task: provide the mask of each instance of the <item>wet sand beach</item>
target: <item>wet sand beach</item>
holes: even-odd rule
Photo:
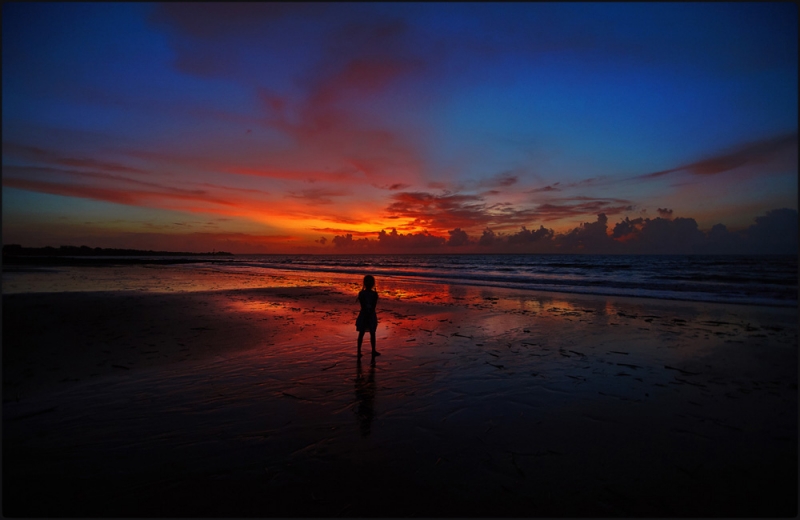
[[[284,273],[268,277],[166,266],[107,266],[4,272],[3,317],[3,512],[6,516],[437,517],[595,517],[599,516],[738,517],[796,516],[797,512],[797,309],[560,294],[474,286],[420,283],[398,278],[379,278],[378,358],[355,357],[358,278]]]

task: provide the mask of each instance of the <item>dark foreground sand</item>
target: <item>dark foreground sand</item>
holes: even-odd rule
[[[109,268],[72,268],[3,283],[3,514],[11,516],[436,517],[685,516],[763,517],[797,515],[797,310],[549,294],[464,286],[434,286],[380,278],[379,358],[355,358],[356,279],[281,276],[264,278],[166,268],[129,267],[117,272]]]

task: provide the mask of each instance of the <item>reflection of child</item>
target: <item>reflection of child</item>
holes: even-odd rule
[[[378,294],[375,288],[375,278],[371,275],[365,275],[363,282],[363,288],[359,293],[357,299],[359,301],[361,309],[356,321],[356,327],[359,333],[357,342],[358,350],[358,357],[361,357],[361,349],[364,333],[368,331],[370,335],[370,340],[372,351],[372,356],[377,356],[381,354],[376,351],[376,342],[375,335],[378,322],[377,318],[376,309],[378,298]]]

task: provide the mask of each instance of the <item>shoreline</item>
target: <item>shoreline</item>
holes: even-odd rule
[[[379,279],[378,358],[355,359],[357,281],[339,277],[253,277],[248,275],[138,267],[108,274],[119,286],[138,287],[140,291],[4,294],[4,488],[6,514],[105,516],[272,516],[792,516],[797,510],[797,325],[794,309],[574,295]]]
[[[130,259],[130,262],[105,262],[79,264],[35,265],[3,265],[4,285],[4,294],[15,294],[29,292],[96,291],[107,291],[116,292],[122,290],[164,292],[164,286],[126,288],[121,286],[115,275],[133,268],[150,269],[168,269],[182,266],[190,268],[190,264],[203,264],[202,268],[187,270],[183,277],[184,286],[179,289],[186,291],[219,290],[220,286],[194,286],[194,278],[212,272],[230,280],[224,288],[237,288],[236,282],[251,286],[264,286],[258,279],[264,279],[274,283],[289,279],[302,279],[306,282],[313,282],[312,276],[320,276],[326,285],[331,283],[357,285],[358,273],[336,270],[310,270],[268,266],[260,267],[258,272],[239,272],[225,268],[238,267],[221,260],[164,260]],[[751,300],[733,299],[723,300],[713,297],[690,297],[681,292],[679,296],[617,293],[613,288],[603,291],[557,289],[504,284],[487,280],[461,280],[428,276],[410,276],[402,274],[379,274],[380,279],[415,285],[448,286],[452,285],[531,293],[534,297],[538,294],[571,297],[585,296],[599,298],[646,300],[655,302],[666,301],[690,304],[727,305],[781,309],[798,309],[798,300]],[[104,267],[103,271],[116,273],[101,277],[96,287],[92,289],[86,282],[87,277],[79,275],[89,268],[92,274],[97,274],[96,267]],[[81,279],[76,283],[65,282],[64,278]],[[54,274],[61,274],[61,280],[53,283]],[[23,275],[23,279],[18,282],[14,279],[14,275]],[[175,291],[167,287],[167,292]],[[175,279],[174,272],[170,276]]]

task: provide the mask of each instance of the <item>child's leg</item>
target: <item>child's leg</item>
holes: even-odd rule
[[[379,355],[379,354],[376,350],[376,331],[371,330],[370,333],[370,342],[372,350],[373,355]]]
[[[363,339],[365,332],[366,331],[359,331],[359,334],[357,340],[357,346],[359,356],[361,354],[361,350]]]

